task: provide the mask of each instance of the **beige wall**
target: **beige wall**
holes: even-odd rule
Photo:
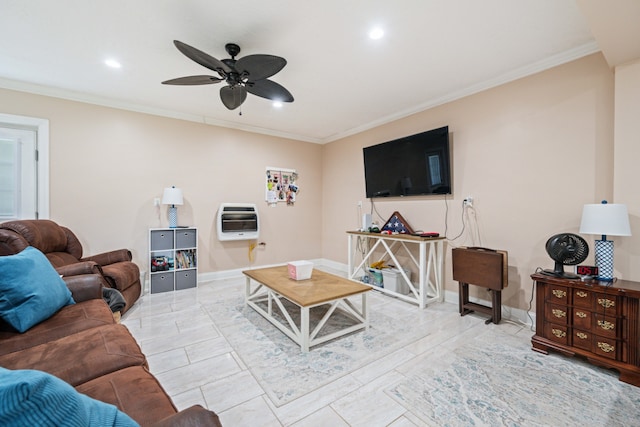
[[[640,156],[640,59],[630,63],[616,67],[615,72],[615,158],[614,181],[614,201],[627,204],[629,210],[631,229],[635,235],[631,237],[615,237],[615,270],[624,272],[623,278],[640,282],[640,193],[638,189],[638,163]]]
[[[528,306],[532,288],[529,276],[538,268],[553,268],[553,263],[545,252],[544,244],[551,235],[563,232],[578,232],[583,204],[611,197],[613,190],[613,127],[614,75],[599,53],[559,67],[444,105],[325,146],[323,173],[324,208],[323,213],[323,257],[343,263],[347,263],[347,241],[344,230],[358,228],[360,223],[357,202],[362,200],[366,213],[371,209],[365,195],[362,161],[362,147],[445,125],[449,125],[453,151],[453,196],[446,201],[439,197],[376,199],[377,220],[383,224],[394,211],[399,211],[413,228],[445,233],[445,218],[448,224],[447,237],[454,237],[461,232],[462,199],[470,195],[475,198],[475,220],[464,236],[448,245],[445,268],[446,289],[457,292],[457,285],[451,280],[450,250],[453,245],[479,245],[509,251],[509,286],[503,293],[503,304],[525,310]],[[338,197],[341,203],[332,203]]]
[[[453,151],[453,196],[376,200],[377,222],[383,223],[394,211],[399,211],[413,228],[445,233],[445,215],[449,238],[461,233],[461,200],[468,195],[475,197],[475,215],[470,215],[466,234],[447,245],[445,272],[447,291],[458,290],[451,278],[450,248],[459,245],[480,245],[509,251],[510,283],[502,298],[505,305],[526,310],[531,296],[530,274],[538,268],[551,268],[553,264],[543,248],[546,239],[557,232],[578,232],[582,205],[614,197],[614,86],[640,87],[637,64],[613,73],[599,53],[323,146],[0,89],[0,112],[50,119],[51,143],[51,218],[71,227],[80,237],[88,254],[123,246],[132,248],[137,262],[146,267],[147,228],[167,225],[166,212],[159,213],[152,203],[165,186],[175,185],[183,188],[186,204],[178,209],[179,223],[200,227],[200,271],[205,273],[249,267],[247,242],[220,243],[215,236],[215,212],[221,201],[258,203],[262,223],[261,240],[268,244],[256,251],[254,265],[269,265],[293,259],[323,258],[347,264],[347,230],[359,228],[361,215],[357,203],[362,200],[365,213],[372,208],[364,194],[362,147],[445,125],[450,127]],[[268,208],[264,200],[263,180],[265,166],[296,168],[302,189],[295,207]],[[617,143],[615,200],[630,199],[633,187],[621,185],[633,171],[633,159],[637,157],[637,121],[637,96],[623,102],[631,105],[630,120],[616,121],[616,131],[629,128],[626,145]],[[638,236],[624,240],[637,258]],[[616,252],[616,267],[632,270],[617,258],[625,249]],[[640,206],[629,205],[637,221]]]
[[[0,112],[49,119],[50,126],[50,218],[70,227],[81,239],[87,255],[122,247],[132,248],[136,262],[147,272],[148,228],[168,225],[165,206],[160,209],[153,207],[153,199],[161,196],[164,187],[174,185],[183,189],[185,205],[178,207],[178,223],[199,227],[199,268],[201,273],[244,268],[250,266],[247,241],[221,243],[216,237],[215,216],[220,202],[244,202],[257,203],[262,227],[260,238],[266,245],[255,250],[254,265],[265,265],[320,256],[321,184],[321,168],[322,146],[189,122],[0,89]],[[275,208],[268,207],[264,198],[265,170],[267,166],[297,169],[300,192],[294,208],[281,203]]]

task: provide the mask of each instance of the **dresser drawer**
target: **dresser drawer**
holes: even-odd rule
[[[573,289],[573,305],[581,308],[592,309],[593,305],[593,292],[588,290],[580,289]]]
[[[564,304],[564,305],[568,304],[568,290],[566,287],[554,285],[546,285],[546,291],[545,300],[550,303],[557,304]]]
[[[590,331],[592,327],[592,322],[593,316],[592,312],[587,309],[574,307],[572,311],[573,313],[572,319],[572,323],[575,328],[581,329],[586,331]]]
[[[611,359],[616,359],[619,351],[619,343],[614,339],[610,339],[594,335],[593,340],[593,353]]]
[[[545,322],[545,337],[553,341],[566,345],[568,342],[568,336],[567,332],[568,330],[567,326],[555,324],[553,323]]]
[[[547,304],[545,307],[545,319],[549,322],[558,324],[567,325],[568,323],[568,310],[566,306],[564,306],[553,304]]]
[[[608,294],[595,293],[594,296],[594,304],[593,308],[594,312],[607,316],[617,316],[621,311],[621,307],[620,300],[618,297]]]
[[[593,314],[594,320],[592,330],[596,334],[604,337],[615,338],[621,336],[619,332],[621,329],[621,323],[623,320],[619,318],[603,316],[598,313]]]
[[[579,348],[584,349],[582,350],[592,351],[592,334],[588,331],[577,329],[573,329],[573,346]]]

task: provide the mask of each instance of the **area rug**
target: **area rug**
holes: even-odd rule
[[[414,323],[403,317],[393,318],[371,310],[370,315],[370,329],[353,333],[313,347],[309,353],[303,353],[300,347],[250,307],[245,306],[243,298],[234,298],[233,300],[219,301],[216,306],[207,308],[214,314],[214,322],[276,406],[280,406],[319,388],[424,336],[428,335],[428,328],[422,327]],[[327,326],[326,334],[336,327],[341,327],[353,321],[347,316],[335,316]],[[323,315],[326,306],[311,310],[310,316],[312,323]]]
[[[592,366],[580,360],[555,354],[543,355],[532,351],[528,341],[502,336],[497,341],[485,336],[458,348],[446,356],[447,361],[434,361],[438,368],[424,366],[406,375],[407,379],[385,391],[429,426],[620,426],[640,425],[640,388],[618,381],[617,373]]]

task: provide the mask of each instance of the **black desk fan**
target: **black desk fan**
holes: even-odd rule
[[[580,236],[570,233],[561,233],[550,237],[546,243],[545,248],[550,257],[556,262],[553,270],[545,270],[541,273],[552,276],[563,278],[576,279],[580,277],[576,274],[564,272],[564,265],[576,265],[584,261],[587,257],[589,253],[588,243]]]

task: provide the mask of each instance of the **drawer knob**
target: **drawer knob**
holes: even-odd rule
[[[553,309],[552,312],[553,315],[558,318],[566,317],[566,312],[558,309]]]
[[[585,312],[579,311],[577,313],[576,311],[576,316],[580,318],[586,318],[587,316],[587,314]]]
[[[610,308],[615,306],[615,301],[605,298],[599,298],[597,303],[605,308]]]
[[[553,328],[552,330],[552,334],[559,338],[562,338],[566,336],[566,332],[563,331],[558,329]]]
[[[587,297],[588,295],[588,293],[583,291],[577,291],[576,294],[578,297],[583,298]]]
[[[578,332],[577,331],[576,336],[579,338],[583,340],[588,338],[588,335],[582,332]]]
[[[607,343],[602,342],[598,342],[597,344],[599,348],[603,351],[607,353],[609,353],[615,350],[615,347]]]
[[[605,330],[610,330],[614,329],[615,325],[614,323],[607,321],[605,321],[599,320],[597,323],[599,327],[600,327]]]
[[[552,292],[553,295],[558,298],[562,298],[566,297],[566,291],[559,290],[557,289],[553,289]]]

